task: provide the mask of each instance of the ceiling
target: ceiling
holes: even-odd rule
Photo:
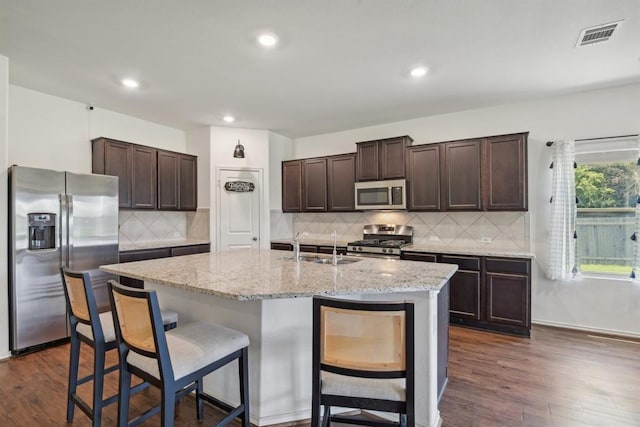
[[[107,2],[80,0],[0,0],[0,54],[9,57],[10,83],[182,129],[189,129],[204,125],[267,129],[293,138],[499,104],[503,104],[599,88],[640,82],[640,0],[481,0],[315,0],[189,0],[111,0]],[[581,29],[625,19],[609,41],[575,49]],[[256,44],[256,36],[265,29],[279,35],[279,45],[268,50]],[[409,70],[416,65],[427,65],[431,71],[421,79],[410,78]],[[138,90],[127,89],[118,82],[126,76],[141,80]],[[237,118],[231,126],[221,120],[228,113]]]

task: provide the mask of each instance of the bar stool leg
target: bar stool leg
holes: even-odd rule
[[[240,386],[240,403],[244,406],[244,410],[240,416],[242,423],[242,427],[250,427],[249,404],[248,370],[248,348],[246,347],[242,349],[241,355],[238,361],[239,370]]]
[[[100,427],[102,410],[105,362],[105,350],[103,345],[96,343],[94,350],[94,364],[93,387],[93,427]]]
[[[197,419],[198,421],[202,421],[203,417],[203,401],[202,397],[203,389],[203,379],[200,379],[196,381],[196,403]]]
[[[126,368],[122,368],[122,364],[121,362],[120,376],[120,385],[118,403],[118,426],[128,426],[129,400],[130,396],[131,380],[131,374]]]
[[[72,333],[71,340],[69,374],[68,386],[67,405],[67,421],[71,422],[73,419],[75,406],[73,398],[77,390],[78,373],[79,367],[80,346],[81,344],[78,338]]]
[[[162,427],[172,427],[174,422],[175,410],[175,402],[176,398],[175,396],[176,390],[172,387],[170,387],[165,384],[165,387],[163,387],[161,401],[161,423]]]

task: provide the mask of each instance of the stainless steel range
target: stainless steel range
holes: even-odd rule
[[[404,225],[384,224],[371,224],[364,226],[363,233],[363,240],[360,240],[348,243],[347,252],[351,255],[359,255],[378,256],[394,258],[399,258],[400,254],[401,248],[412,243],[413,227]]]

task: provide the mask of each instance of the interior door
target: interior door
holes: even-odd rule
[[[239,170],[221,169],[218,174],[219,192],[219,228],[220,250],[226,250],[248,248],[258,248],[260,244],[260,198],[262,190],[262,183],[261,172],[256,170]]]

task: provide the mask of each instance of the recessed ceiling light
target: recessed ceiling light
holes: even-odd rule
[[[228,123],[231,123],[235,121],[235,118],[233,116],[227,115],[223,117],[223,120]]]
[[[128,79],[125,79],[121,80],[121,83],[125,86],[129,88],[135,88],[139,87],[139,82],[135,80],[126,78]]]
[[[271,47],[277,44],[278,42],[278,37],[275,35],[271,33],[262,33],[258,38],[258,42],[262,45],[266,47]]]
[[[412,69],[410,73],[412,77],[422,77],[427,74],[428,68],[426,67],[416,67]]]

